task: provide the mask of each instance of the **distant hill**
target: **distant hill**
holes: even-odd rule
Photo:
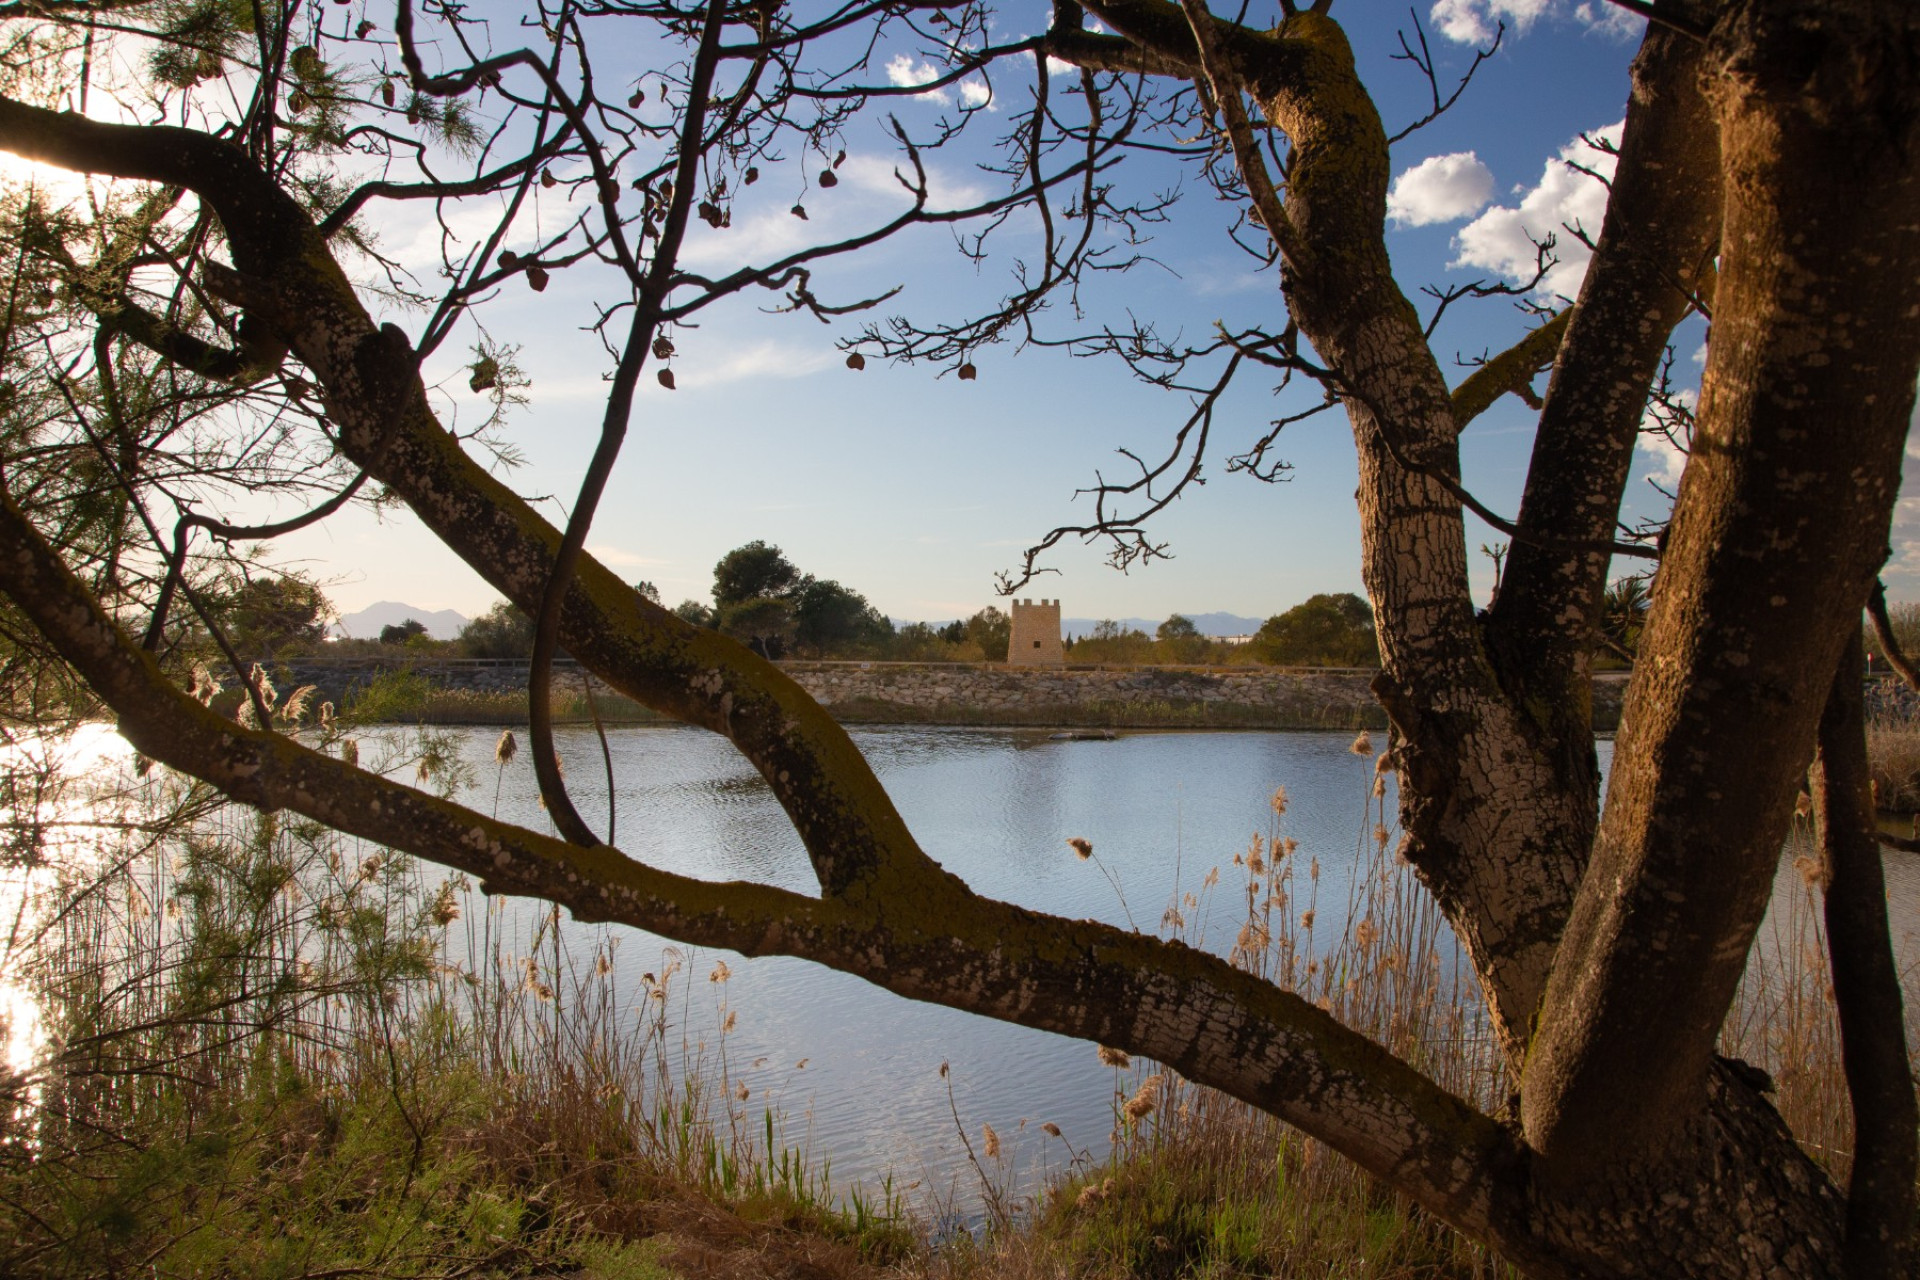
[[[350,639],[377,639],[383,627],[401,624],[411,617],[424,624],[432,638],[442,640],[454,639],[470,619],[453,610],[428,611],[401,602],[381,601],[353,613],[342,615],[335,626],[336,633]]]
[[[1223,612],[1185,614],[1203,636],[1229,636],[1250,635],[1257,631],[1266,619],[1241,616]],[[1062,634],[1078,638],[1091,633],[1099,620],[1086,618],[1064,618],[1062,622]],[[1124,628],[1141,630],[1151,637],[1165,618],[1150,619],[1136,618],[1113,619]]]

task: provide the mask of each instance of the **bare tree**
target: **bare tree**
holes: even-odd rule
[[[1046,34],[996,46],[980,4],[848,3],[804,24],[780,5],[560,3],[528,13],[539,47],[494,53],[486,30],[455,6],[428,9],[435,45],[402,0],[391,37],[287,10],[217,38],[139,6],[19,5],[20,47],[90,41],[99,25],[145,33],[166,125],[89,117],[84,78],[41,106],[18,75],[0,105],[0,147],[66,169],[128,180],[108,218],[20,217],[16,277],[71,301],[10,314],[9,358],[55,385],[29,449],[7,460],[0,579],[33,642],[58,651],[145,753],[257,806],[286,809],[478,875],[486,885],[701,944],[812,958],[903,994],[1144,1053],[1297,1125],[1536,1276],[1904,1275],[1914,1186],[1913,1096],[1856,753],[1861,733],[1846,649],[1885,551],[1920,351],[1920,11],[1899,0],[1656,0],[1624,6],[1649,17],[1605,222],[1579,299],[1450,389],[1425,322],[1391,273],[1384,237],[1389,140],[1327,1],[1283,1],[1271,31],[1212,15],[1200,0],[1060,0]],[[823,298],[815,269],[914,224],[965,224],[969,253],[1019,208],[1038,218],[1044,250],[991,315],[875,326],[861,349],[971,372],[974,351],[1001,340],[1108,352],[1169,387],[1195,366],[1198,408],[1167,463],[1110,487],[1097,525],[1123,559],[1154,552],[1139,520],[1199,466],[1220,387],[1245,365],[1316,380],[1351,422],[1360,458],[1364,572],[1376,615],[1407,854],[1468,947],[1509,1063],[1513,1109],[1485,1115],[1305,1001],[1207,954],[978,897],[924,855],[844,732],[776,668],[641,596],[581,549],[646,363],[671,360],[676,326],[722,298],[757,288],[822,317],[879,300]],[[537,623],[536,675],[557,648],[646,705],[727,736],[764,776],[808,848],[820,894],[689,880],[602,845],[564,798],[536,678],[534,758],[564,841],[503,824],[208,711],[163,670],[174,590],[195,595],[185,536],[271,537],[193,516],[193,495],[335,477],[320,517],[372,477]],[[618,283],[598,318],[616,369],[597,452],[565,529],[555,528],[484,467],[433,414],[419,362],[495,292],[597,264]],[[1713,1057],[1818,732],[1847,1066],[1863,1134],[1890,1118],[1883,1141],[1861,1143],[1846,1191],[1806,1158],[1750,1078]],[[972,83],[1000,93],[1023,68],[1032,86],[994,197],[970,209],[937,209],[919,156],[967,127],[966,111],[923,139],[900,128],[902,212],[862,233],[711,277],[679,265],[689,219],[724,225],[740,193],[794,149],[820,186],[836,168],[838,130],[891,95]],[[1132,231],[1167,207],[1116,195],[1114,161],[1150,148],[1185,156],[1245,211],[1236,236],[1279,271],[1286,323],[1180,349],[1139,328],[1059,337],[1043,325],[1048,305],[1129,258]],[[504,201],[479,249],[455,248],[417,334],[372,322],[352,229],[384,200]],[[1628,462],[1670,329],[1692,309],[1711,310],[1713,341],[1685,479],[1658,547],[1617,527]],[[1613,555],[1660,560],[1602,815],[1587,672]],[[1551,366],[1524,499],[1508,520],[1463,485],[1456,439],[1470,419]],[[217,403],[224,427],[187,451],[171,425],[133,430],[108,384],[129,363]],[[1493,520],[1513,541],[1496,606],[1477,617],[1467,588],[1466,510]],[[497,251],[525,202],[565,182],[582,193],[525,257]],[[587,31],[615,21],[648,25],[646,71],[609,81]],[[899,87],[873,72],[884,34],[938,57],[935,79]],[[123,496],[134,555],[74,518],[103,494]],[[1070,111],[1049,86],[1048,58],[1080,67]],[[88,455],[91,485],[43,460]],[[500,380],[501,357],[482,353],[473,378]],[[1269,436],[1239,458],[1267,475]]]

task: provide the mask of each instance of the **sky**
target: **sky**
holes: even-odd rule
[[[1052,527],[1085,520],[1089,504],[1075,490],[1127,470],[1120,448],[1157,457],[1190,411],[1189,397],[1140,384],[1115,362],[1001,345],[979,355],[975,381],[876,360],[854,373],[835,344],[861,324],[768,313],[766,295],[722,307],[676,335],[675,391],[644,379],[628,441],[587,545],[613,571],[656,584],[666,602],[707,598],[716,559],[754,538],[778,544],[803,571],[847,584],[893,618],[942,621],[995,603],[995,576]],[[1507,37],[1451,112],[1395,146],[1388,244],[1405,291],[1473,278],[1525,279],[1533,274],[1532,236],[1558,232],[1562,260],[1544,283],[1562,295],[1576,292],[1585,257],[1562,224],[1598,231],[1605,191],[1565,161],[1606,169],[1580,137],[1618,129],[1640,23],[1617,9],[1560,0],[1443,0],[1422,13],[1446,84],[1505,21]],[[1275,451],[1293,467],[1283,484],[1226,474],[1224,458],[1318,396],[1243,374],[1219,411],[1205,479],[1150,527],[1174,558],[1116,573],[1098,549],[1063,543],[1020,597],[1058,598],[1073,617],[1151,617],[1218,610],[1268,617],[1318,592],[1361,591],[1353,445],[1344,418],[1332,413],[1287,428]],[[506,478],[559,522],[596,438],[608,356],[586,327],[614,284],[608,271],[560,271],[542,294],[515,285],[481,312],[492,340],[517,345],[531,400],[506,429],[525,461]],[[1145,249],[1153,261],[1092,283],[1086,324],[1131,315],[1194,338],[1216,324],[1282,326],[1277,281],[1225,238],[1226,210],[1188,174],[1182,199]],[[477,615],[499,597],[406,513],[353,510],[276,545],[275,558],[320,576],[341,613],[384,599]],[[956,321],[1003,292],[1033,228],[1014,221],[984,263],[968,262],[945,230],[906,234],[816,273],[814,290],[831,300],[902,289],[878,314]],[[874,116],[850,130],[840,186],[807,191],[808,222],[792,218],[775,174],[760,205],[740,204],[733,228],[691,238],[689,264],[710,270],[814,236],[871,226],[904,203],[892,171],[899,159]],[[1390,131],[1425,112],[1427,84],[1394,55],[1410,11],[1374,0],[1348,0],[1337,7]],[[1462,442],[1466,485],[1497,511],[1516,511],[1531,437],[1531,414],[1511,396],[1470,426]],[[1436,342],[1443,359],[1503,349],[1528,323],[1508,299],[1456,307]],[[486,409],[466,385],[470,329],[447,344],[426,371],[445,419],[469,427]],[[377,215],[383,251],[425,273],[436,260],[440,229],[412,204]],[[1649,448],[1636,461],[1627,516],[1658,514],[1665,504],[1648,477],[1673,483],[1681,458]],[[937,155],[934,202],[969,200],[994,186],[961,155]],[[915,128],[986,94],[974,84],[890,103]],[[1148,158],[1125,161],[1115,180],[1154,190],[1179,176]],[[1676,377],[1697,380],[1704,337],[1696,324],[1677,335]],[[880,59],[898,83],[918,83],[928,71],[910,49]],[[1014,115],[1030,87],[1010,76],[994,84]],[[1475,556],[1476,591],[1486,598],[1492,561]],[[1469,546],[1502,540],[1474,521]],[[1045,9],[1008,15],[1036,30]],[[1055,309],[1052,332],[1072,331],[1074,318]],[[485,228],[479,211],[455,233]]]

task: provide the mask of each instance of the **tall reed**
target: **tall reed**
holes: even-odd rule
[[[40,877],[22,914],[38,920],[14,967],[45,1023],[37,1061],[9,1081],[10,1104],[0,1128],[0,1275],[459,1275],[492,1268],[573,1267],[627,1250],[628,1269],[646,1263],[644,1241],[666,1229],[751,1235],[754,1250],[792,1249],[842,1272],[907,1247],[898,1203],[836,1196],[823,1166],[784,1141],[781,1116],[749,1101],[729,1073],[724,983],[689,974],[671,951],[634,999],[617,985],[611,936],[598,936],[589,954],[560,944],[551,911],[479,898],[458,878],[429,877],[410,859],[284,816],[202,805],[156,774],[150,812],[173,817],[135,849],[99,826],[90,858]],[[381,759],[383,735],[365,746],[371,767],[412,770],[424,785],[461,786],[444,741],[427,734]],[[718,993],[716,1050],[686,1030],[701,1010],[694,989]]]
[[[1070,1171],[984,1240],[955,1242],[929,1264],[939,1278],[1115,1277],[1359,1275],[1386,1280],[1514,1276],[1512,1269],[1311,1139],[1225,1095],[1188,1084],[1163,1067],[1102,1048],[1098,1059],[1113,1068],[1114,1144],[1104,1160],[1072,1147],[1049,1127]],[[1513,1085],[1470,965],[1434,901],[1394,850],[1397,832],[1389,815],[1390,765],[1362,735],[1356,742],[1356,779],[1365,796],[1353,872],[1344,893],[1325,894],[1323,867],[1287,834],[1285,788],[1274,792],[1269,829],[1191,890],[1178,892],[1161,917],[1164,931],[1203,947],[1214,895],[1231,894],[1233,938],[1211,940],[1237,965],[1297,992],[1482,1108],[1498,1114]],[[1788,850],[1803,875],[1784,874],[1722,1038],[1721,1051],[1770,1073],[1777,1089],[1772,1099],[1809,1153],[1845,1185],[1852,1131],[1817,892],[1810,870],[1811,833],[1802,826]]]

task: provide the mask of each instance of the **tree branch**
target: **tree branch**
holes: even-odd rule
[[[1542,368],[1551,364],[1563,341],[1573,310],[1570,306],[1530,331],[1512,347],[1484,363],[1455,388],[1451,396],[1456,428],[1462,430],[1475,418],[1492,406],[1502,395],[1520,391]]]
[[[1874,816],[1871,772],[1867,757],[1861,679],[1864,657],[1858,626],[1853,626],[1820,721],[1815,796],[1820,822],[1825,924],[1853,1123],[1854,1139],[1846,1222],[1845,1269],[1848,1280],[1904,1280],[1915,1215],[1915,1177],[1920,1168],[1920,1117],[1907,1050],[1901,984],[1889,933],[1886,890]]]
[[[580,920],[629,924],[692,944],[809,958],[908,996],[1138,1052],[1282,1117],[1384,1177],[1447,1222],[1500,1239],[1523,1257],[1534,1248],[1524,1229],[1523,1155],[1505,1129],[1308,1002],[1206,953],[1089,921],[1069,921],[976,897],[955,878],[931,866],[916,882],[858,898],[812,899],[759,884],[702,882],[650,867],[605,845],[583,848],[497,821],[312,750],[287,737],[234,725],[175,688],[106,616],[8,496],[0,504],[0,586],[118,714],[121,731],[140,751],[264,809],[287,808],[341,830],[474,874],[486,892],[531,895],[566,906]]]

